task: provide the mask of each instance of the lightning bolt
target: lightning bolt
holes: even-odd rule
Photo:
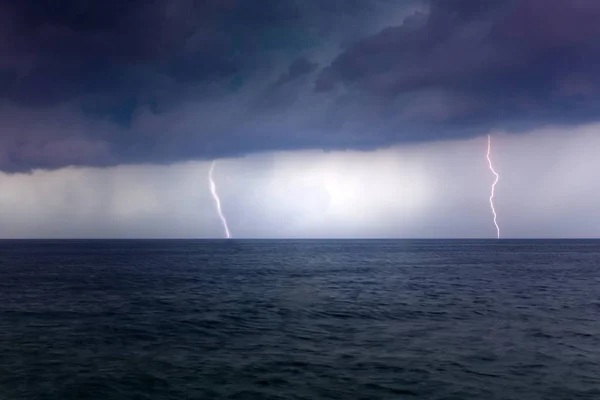
[[[227,221],[222,211],[221,206],[220,200],[218,195],[215,183],[213,177],[213,172],[217,161],[213,161],[209,170],[209,176],[208,174],[210,185],[210,189],[216,205],[217,212],[221,220],[225,233],[227,239],[231,239],[231,235],[228,226]]]
[[[493,214],[493,221],[496,228],[497,234],[497,238],[500,239],[500,230],[499,226],[497,222],[497,215],[494,204],[495,188],[499,180],[499,175],[494,169],[490,155],[491,153],[491,135],[488,135],[487,158],[488,163],[490,171],[495,175],[495,180],[491,187],[491,191],[489,199],[491,210]]]

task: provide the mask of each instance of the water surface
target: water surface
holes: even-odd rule
[[[600,399],[600,241],[0,241],[0,399],[22,399],[454,399],[458,400],[505,399]]]

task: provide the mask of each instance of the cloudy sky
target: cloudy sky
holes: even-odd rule
[[[233,237],[496,237],[488,199],[494,178],[486,161],[487,135],[492,137],[492,159],[500,175],[495,200],[502,237],[600,237],[600,184],[596,175],[600,169],[600,96],[600,2],[593,0],[295,0],[0,0],[0,233],[0,237],[223,237],[223,232],[207,182],[211,160],[218,160],[213,174]]]

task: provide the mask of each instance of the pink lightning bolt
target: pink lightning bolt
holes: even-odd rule
[[[220,200],[213,177],[213,173],[216,162],[217,161],[213,161],[209,170],[209,176],[208,174],[209,179],[210,189],[212,195],[215,202],[216,208],[217,213],[222,223],[224,230],[226,238],[230,240],[231,236],[228,226],[227,221],[222,211]]]
[[[497,222],[497,216],[496,211],[494,205],[495,187],[499,180],[499,175],[494,169],[490,155],[491,151],[491,135],[488,135],[487,159],[488,160],[489,168],[495,176],[495,180],[491,188],[491,193],[489,199],[490,206],[493,214],[493,218],[494,224],[496,228],[497,234],[497,238],[500,239],[500,230],[499,226]]]

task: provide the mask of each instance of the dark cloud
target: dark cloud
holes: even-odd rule
[[[444,108],[443,119],[448,123],[465,122],[498,124],[517,121],[537,123],[579,121],[583,118],[596,115],[600,76],[597,71],[600,64],[600,3],[593,0],[534,0],[504,1],[437,0],[432,2],[429,12],[415,14],[401,25],[390,27],[353,45],[337,57],[320,75],[316,83],[317,92],[329,92],[340,84],[391,101],[405,95],[414,96],[409,111],[426,94],[438,99],[421,105],[416,116],[436,120],[440,117],[440,107]]]
[[[275,85],[278,86],[291,82],[316,70],[317,64],[305,58],[298,58],[291,63],[288,69],[288,71],[281,75],[277,81]]]
[[[278,75],[277,87],[293,82],[315,70],[316,64],[304,55],[323,45],[320,41],[338,37],[351,38],[343,31],[363,16],[376,15],[379,8],[392,2],[388,0],[335,0],[325,4],[319,0],[298,1],[294,0],[158,0],[149,2],[141,0],[0,0],[0,117],[5,123],[2,142],[4,156],[0,161],[2,170],[19,170],[39,167],[52,168],[68,164],[87,165],[139,162],[169,162],[192,157],[212,157],[214,147],[222,148],[221,153],[240,154],[251,148],[260,149],[261,138],[245,131],[244,122],[225,117],[229,113],[251,120],[255,109],[248,97],[258,97]],[[63,148],[72,155],[65,157],[60,143],[77,143],[88,151],[76,151],[72,145]],[[265,130],[256,121],[253,130]],[[335,23],[345,19],[351,22]]]
[[[235,0],[208,0],[204,1],[184,0],[150,2],[139,0],[112,1],[96,0],[87,1],[69,0],[60,1],[44,0],[5,1],[5,7],[14,18],[14,26],[6,40],[7,68],[11,67],[21,75],[10,91],[4,93],[6,98],[26,105],[47,105],[84,95],[121,92],[138,95],[150,95],[148,79],[158,75],[168,76],[178,81],[216,80],[236,73],[251,61],[248,53],[260,46],[258,35],[270,24],[285,24],[294,19],[290,12],[276,6],[276,1],[263,1],[266,13],[256,12]]]
[[[600,65],[600,4],[593,0],[440,0],[404,2],[402,6],[392,0],[158,0],[149,2],[141,0],[0,0],[0,117],[5,122],[1,140],[0,168],[7,171],[59,167],[65,165],[108,165],[124,163],[165,163],[187,159],[238,155],[258,151],[305,148],[373,148],[401,141],[426,140],[469,135],[493,127],[519,127],[553,122],[574,123],[595,119]]]

